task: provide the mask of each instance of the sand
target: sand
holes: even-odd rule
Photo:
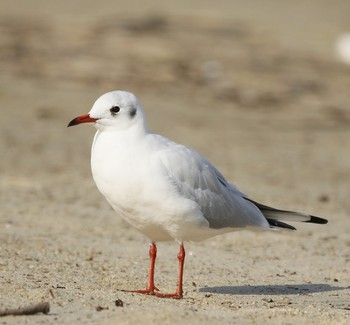
[[[48,301],[51,307],[50,314],[0,318],[0,324],[214,324],[350,324],[350,199],[350,95],[350,67],[338,61],[333,49],[338,35],[350,30],[349,1],[286,2],[274,1],[217,1],[211,3],[179,1],[167,3],[159,1],[118,3],[111,1],[61,1],[55,3],[29,0],[24,2],[2,1],[0,5],[0,110],[1,189],[0,238],[0,310],[8,309]],[[229,180],[255,200],[276,207],[308,212],[329,219],[329,225],[294,224],[299,231],[259,232],[240,231],[197,243],[186,243],[187,254],[184,283],[184,300],[170,300],[128,293],[121,290],[144,288],[146,282],[148,267],[148,241],[113,212],[93,183],[89,164],[91,143],[94,132],[92,127],[66,128],[67,123],[74,117],[88,112],[97,97],[111,89],[127,89],[137,94],[146,110],[149,126],[153,131],[194,148],[215,164]],[[164,292],[174,291],[176,285],[178,244],[164,243],[158,246],[157,285]]]

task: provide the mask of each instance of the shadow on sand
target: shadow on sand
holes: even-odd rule
[[[201,288],[199,291],[201,292],[210,293],[228,294],[235,295],[294,295],[316,293],[321,292],[336,291],[350,289],[350,287],[343,287],[333,286],[326,284],[292,284],[290,285],[257,285],[227,286],[222,286]]]

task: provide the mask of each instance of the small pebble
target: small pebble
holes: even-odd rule
[[[115,302],[115,306],[119,307],[123,307],[124,305],[123,301],[121,299],[117,299]]]

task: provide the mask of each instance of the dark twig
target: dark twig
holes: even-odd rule
[[[39,313],[41,313],[48,314],[50,310],[50,306],[49,302],[42,302],[37,304],[16,309],[2,310],[0,310],[0,317],[5,316],[14,315],[12,316],[27,315],[33,315]]]

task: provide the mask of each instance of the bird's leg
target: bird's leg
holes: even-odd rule
[[[163,298],[168,298],[181,299],[183,296],[183,273],[185,257],[185,251],[183,243],[181,243],[179,252],[177,256],[178,258],[179,266],[178,283],[176,292],[171,294],[165,294],[157,292],[153,293],[155,296]]]
[[[148,284],[146,290],[132,290],[128,291],[131,292],[143,294],[152,295],[162,298],[168,298],[181,299],[183,296],[183,273],[185,257],[185,251],[183,243],[180,244],[180,248],[179,252],[177,256],[178,258],[179,266],[178,283],[176,292],[168,294],[166,293],[161,293],[157,292],[158,288],[154,284],[154,277],[155,263],[157,251],[157,246],[153,243],[151,243],[149,252],[150,258],[150,266]]]
[[[182,298],[183,292],[183,273],[185,258],[185,250],[182,242],[180,245],[180,250],[178,254],[179,268],[178,289],[177,287],[177,291],[178,293]]]
[[[133,292],[143,294],[155,295],[155,291],[159,291],[159,289],[155,286],[154,281],[155,261],[156,261],[157,249],[156,245],[152,242],[150,245],[149,253],[150,259],[150,265],[148,283],[147,288],[144,290],[132,290],[128,292]]]
[[[151,293],[155,291],[159,291],[159,289],[155,286],[154,282],[155,264],[157,253],[157,248],[155,244],[155,243],[152,242],[150,245],[149,255],[150,257],[150,265],[149,274],[148,285],[146,290],[150,292]]]

